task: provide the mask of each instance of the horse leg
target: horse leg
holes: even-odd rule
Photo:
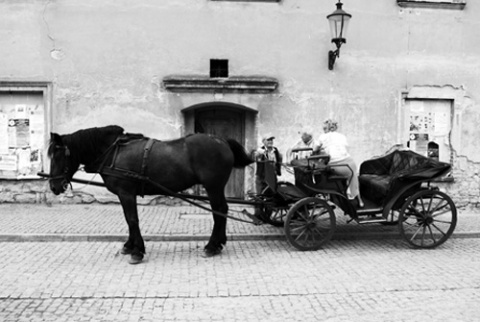
[[[144,240],[143,239],[140,231],[139,224],[136,196],[132,194],[119,194],[119,198],[123,209],[125,218],[127,222],[129,230],[129,236],[127,242],[125,243],[121,252],[123,254],[130,254],[131,258],[129,262],[131,264],[137,264],[141,262],[144,256],[145,252]]]
[[[223,216],[213,213],[214,224],[211,236],[204,250],[208,257],[213,256],[220,254],[223,248],[227,241],[226,232],[226,226],[227,218]],[[226,215],[228,212],[228,205],[225,198],[224,194],[223,189],[221,190],[211,191],[207,190],[209,197],[212,210]]]

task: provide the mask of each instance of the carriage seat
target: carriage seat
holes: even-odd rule
[[[279,195],[285,200],[297,200],[305,197],[306,195],[297,187],[295,185],[284,182],[279,183],[276,176],[274,163],[270,161],[265,161],[265,181],[270,190]]]
[[[421,179],[425,179],[437,177],[449,170],[450,170],[450,165],[424,156],[408,150],[398,150],[389,154],[363,162],[360,167],[359,177],[360,189],[363,196],[375,202],[380,203],[407,184]]]

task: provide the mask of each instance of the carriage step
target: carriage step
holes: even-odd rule
[[[384,218],[369,218],[367,219],[358,219],[356,220],[358,224],[364,224],[381,223],[385,223],[389,221]]]
[[[378,207],[372,208],[366,206],[365,208],[357,208],[357,214],[362,215],[374,214],[378,214],[383,212],[383,208],[382,207]]]

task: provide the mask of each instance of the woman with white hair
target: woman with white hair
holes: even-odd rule
[[[348,144],[347,138],[341,133],[337,132],[338,124],[335,120],[327,119],[323,124],[324,133],[318,139],[319,146],[316,150],[322,150],[330,156],[329,165],[348,165],[348,167],[333,167],[336,173],[347,176],[349,179],[348,195],[349,199],[357,199],[359,207],[363,207],[364,205],[363,201],[360,196],[358,176],[357,166],[355,162],[348,152],[347,148]]]

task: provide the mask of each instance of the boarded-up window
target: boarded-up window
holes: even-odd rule
[[[452,100],[439,100],[429,99],[425,100],[417,99],[408,99],[406,102],[406,124],[408,136],[406,140],[410,149],[418,153],[444,162],[451,163],[451,156],[452,152],[451,147],[450,136],[452,127],[451,123],[452,115]]]
[[[45,149],[46,114],[44,103],[44,91],[13,90],[15,91],[0,89],[0,179],[11,179],[38,178],[37,173],[43,169],[43,156]]]

